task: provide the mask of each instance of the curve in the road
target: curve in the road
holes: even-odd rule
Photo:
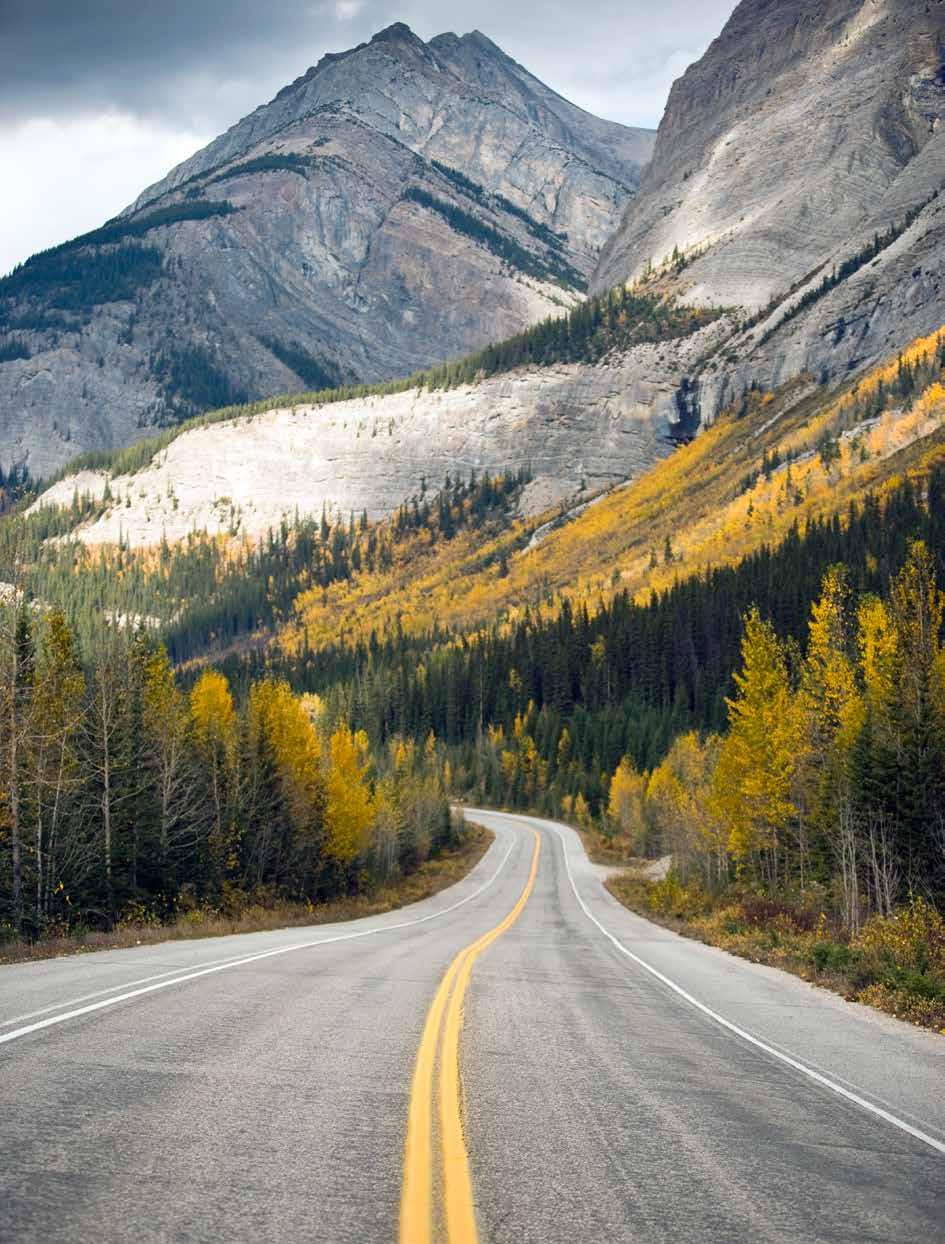
[[[0,1021],[0,1027],[55,1010],[60,1013],[0,1034],[0,1045],[14,1041],[31,1034],[138,997],[223,971],[273,957],[325,945],[361,939],[420,925],[447,915],[479,897],[492,886],[503,870],[514,847],[514,841],[507,850],[495,871],[485,883],[471,894],[444,909],[413,919],[297,943],[247,955],[224,959],[182,974],[162,973],[64,1002],[6,1021]],[[75,1005],[101,993],[109,993],[113,995],[88,1005]],[[160,979],[169,976],[173,979]]]
[[[407,1128],[399,1236],[400,1244],[430,1244],[433,1227],[433,1098],[436,1057],[440,1046],[439,1108],[443,1187],[443,1206],[448,1244],[476,1244],[477,1234],[469,1160],[462,1125],[459,1043],[464,999],[476,958],[517,921],[532,891],[537,873],[541,842],[540,834],[533,827],[534,845],[529,875],[517,902],[501,922],[457,954],[444,975],[431,1004],[422,1035],[412,1082]]]
[[[908,1134],[945,1156],[945,1143],[811,1067],[798,1059],[766,1042],[728,1019],[698,999],[676,982],[629,949],[595,917],[582,897],[575,882],[563,834],[555,825],[546,822],[545,826],[555,834],[561,844],[567,879],[576,900],[584,914],[617,951],[653,977],[694,1008],[729,1032],[862,1109]],[[522,816],[513,818],[529,825],[534,819]]]
[[[545,819],[466,810],[497,833],[494,847],[457,893],[350,927],[251,935],[227,945],[185,942],[17,967],[2,974],[7,1015],[0,1097],[0,1238],[41,1243],[96,1237],[114,1244],[173,1238],[279,1242],[318,1238],[343,1244],[411,1244],[488,1239],[494,1244],[661,1243],[668,1239],[758,1242],[938,1239],[945,1205],[941,1041],[784,975],[671,933],[636,917],[605,891],[574,830]],[[427,1128],[427,1196],[420,1231],[404,1231],[405,1133],[425,1026],[433,1033],[421,1099]],[[452,1128],[456,1161],[441,1173],[442,1143]],[[531,843],[537,830],[543,843],[537,869]],[[318,955],[287,953],[320,946]]]

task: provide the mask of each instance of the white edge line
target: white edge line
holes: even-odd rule
[[[118,995],[64,1012],[0,1035],[0,1046],[34,1032],[46,1029],[71,1019],[98,1011],[125,1001],[188,981],[267,958],[317,946],[358,939],[418,925],[449,914],[481,895],[495,882],[520,839],[515,837],[492,876],[476,891],[448,907],[416,919],[389,924],[382,927],[341,934],[275,948],[250,955],[216,962],[197,970],[175,975],[172,979],[150,984],[144,982],[156,980],[153,976],[98,992],[105,993],[117,989],[126,990]],[[70,1006],[96,995],[92,994],[45,1008],[51,1010]]]
[[[945,1156],[945,1143],[915,1127],[893,1114],[757,1037],[726,1018],[696,998],[678,984],[630,950],[593,915],[577,889],[568,855],[567,840],[563,832],[551,823],[538,821],[552,830],[561,842],[566,871],[571,888],[584,914],[619,952],[631,960],[696,1009],[722,1027],[813,1081],[922,1142]],[[535,818],[516,817],[527,822]]]

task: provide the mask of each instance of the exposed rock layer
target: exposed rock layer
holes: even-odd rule
[[[653,134],[594,119],[547,89],[482,35],[443,35],[426,45],[400,24],[348,53],[330,56],[142,195],[118,223],[138,223],[151,213],[204,201],[232,204],[236,211],[152,227],[134,243],[159,249],[163,270],[128,298],[63,312],[60,294],[6,299],[0,283],[0,346],[14,342],[31,356],[0,363],[0,465],[24,462],[35,477],[48,474],[79,451],[128,443],[162,421],[234,399],[323,387],[316,379],[381,379],[462,354],[570,305],[633,192]],[[93,253],[89,248],[75,255],[80,266]],[[460,211],[451,221],[437,204]]]
[[[669,430],[676,417],[675,392],[682,373],[723,328],[718,322],[687,342],[640,346],[595,368],[572,365],[520,372],[448,391],[421,391],[313,407],[287,408],[228,423],[217,423],[182,434],[142,472],[109,480],[103,472],[87,471],[64,479],[47,491],[36,505],[69,505],[76,492],[102,498],[107,484],[113,501],[105,514],[77,532],[88,543],[125,541],[134,547],[183,538],[191,530],[259,534],[296,515],[319,517],[323,507],[343,516],[365,509],[374,518],[389,514],[424,485],[435,490],[448,474],[529,468],[537,482],[528,489],[550,504],[585,490],[600,489],[639,474],[670,451]]]
[[[776,384],[805,369],[829,382],[943,323],[945,215],[931,196],[945,185],[945,3],[907,0],[743,0],[710,50],[675,83],[640,190],[617,233],[605,249],[591,286],[599,290],[667,264],[667,284],[689,302],[759,310],[800,282],[812,289],[882,233],[902,225],[910,212],[923,208],[913,227],[880,255],[777,329],[793,298],[738,344],[736,366],[721,358],[702,377],[702,415],[709,419],[748,383]],[[673,273],[674,251],[686,266]]]

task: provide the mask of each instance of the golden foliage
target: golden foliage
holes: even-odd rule
[[[236,712],[226,676],[214,670],[207,670],[199,678],[192,689],[190,699],[190,709],[195,739],[200,750],[206,755],[220,751],[229,753],[235,744],[236,724]]]
[[[324,801],[320,740],[304,703],[292,693],[287,683],[264,680],[252,685],[248,705],[250,735],[256,740],[265,740],[271,754],[284,800],[296,830],[313,829]]]
[[[330,766],[327,781],[327,797],[325,819],[328,853],[339,862],[349,862],[366,848],[374,814],[372,795],[366,781],[369,766],[367,738],[363,731],[353,732],[345,725],[341,725],[333,732],[329,741]]]
[[[743,859],[756,852],[776,848],[779,832],[797,813],[791,797],[792,783],[801,742],[802,720],[791,689],[783,646],[771,627],[754,610],[747,616],[742,645],[743,669],[734,676],[739,695],[728,701],[730,729],[721,746],[714,777],[712,803],[717,814],[728,827],[728,848],[735,860]]]
[[[369,639],[370,634],[428,633],[436,626],[470,632],[498,620],[514,620],[524,611],[555,613],[564,599],[592,605],[624,589],[641,598],[682,578],[722,565],[732,565],[761,544],[777,545],[796,524],[844,513],[851,500],[900,482],[904,471],[920,473],[945,452],[945,386],[934,382],[905,409],[888,411],[878,419],[844,430],[862,400],[893,381],[900,367],[899,356],[868,373],[838,397],[826,399],[807,376],[790,383],[776,393],[749,393],[743,417],[725,414],[690,443],[674,451],[638,479],[607,494],[527,548],[528,537],[550,514],[528,521],[514,520],[503,531],[460,530],[452,541],[431,541],[427,531],[391,543],[392,566],[301,594],[279,641],[288,651],[299,651],[306,634],[309,646]],[[904,365],[922,360],[939,347],[942,333],[914,341],[902,355]],[[826,463],[817,449],[824,437],[836,437],[835,452]],[[762,473],[764,455],[781,458],[779,466]],[[663,558],[669,540],[672,557]]]
[[[619,763],[610,781],[608,804],[608,815],[617,832],[635,843],[642,839],[645,828],[643,807],[647,781],[636,769],[629,757],[624,757]]]

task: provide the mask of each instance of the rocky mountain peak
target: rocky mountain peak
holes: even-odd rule
[[[407,24],[401,21],[397,21],[374,34],[370,40],[370,44],[389,43],[424,48],[426,46],[423,42],[411,29]]]
[[[693,298],[757,308],[828,258],[839,242],[900,210],[905,197],[918,201],[938,185],[930,168],[919,178],[911,164],[935,134],[945,113],[945,93],[940,78],[945,27],[945,5],[924,0],[742,0],[716,40],[673,86],[638,200],[602,256],[593,287],[600,290],[663,262],[676,251],[694,259],[682,282]]]
[[[691,303],[739,308],[745,328],[699,377],[702,418],[708,419],[750,387],[769,389],[801,375],[835,382],[942,325],[945,276],[945,87],[941,70],[945,45],[945,4],[922,0],[742,0],[706,54],[673,85],[652,158],[621,227],[603,251],[591,288],[601,291],[625,280],[654,280]]]
[[[69,291],[60,288],[60,268],[29,263],[17,283],[0,286],[0,465],[25,461],[34,476],[46,475],[78,451],[137,439],[154,426],[237,401],[400,375],[473,350],[565,309],[581,296],[599,253],[633,194],[654,134],[591,117],[556,94],[479,33],[423,41],[400,21],[346,52],[331,54],[139,196],[115,223],[66,247]],[[16,324],[16,340],[8,346],[4,322]]]
[[[370,40],[340,52],[325,52],[315,65],[278,92],[271,103],[293,96],[319,78],[327,78],[332,84],[336,81],[331,73],[334,68],[343,62],[355,60],[367,51],[381,52],[392,59],[408,59],[412,57],[428,58],[427,46],[404,22],[396,22],[374,34]],[[257,109],[253,116],[265,111],[268,106],[264,105],[261,109]]]

